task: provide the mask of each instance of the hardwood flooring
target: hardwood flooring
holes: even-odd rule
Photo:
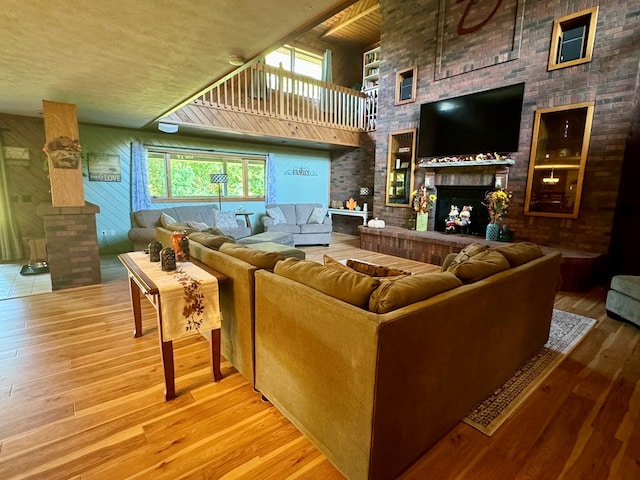
[[[212,384],[206,341],[196,336],[174,342],[175,351],[177,399],[163,402],[163,381],[153,308],[143,300],[143,337],[135,339],[124,269],[102,284],[0,301],[0,479],[101,479],[343,479],[331,464],[285,417],[260,397],[226,360],[222,362],[223,382]],[[598,319],[596,326],[550,377],[492,437],[487,437],[461,422],[401,476],[402,480],[495,479],[615,479],[628,480],[640,478],[640,329],[607,318],[604,309],[605,288],[595,288],[583,294],[559,293],[555,307]],[[337,258],[353,257],[419,272],[433,270],[432,266],[357,249],[357,238],[338,234],[330,247],[306,247],[307,258],[320,261],[325,253]]]

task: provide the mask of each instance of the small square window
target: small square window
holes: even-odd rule
[[[417,77],[416,72],[417,68],[415,66],[398,71],[396,78],[396,105],[408,103],[415,101],[416,95],[416,89]]]
[[[555,20],[553,30],[549,60],[548,70],[552,70],[580,64],[590,62],[592,57],[596,26],[598,7],[595,7],[570,15]]]

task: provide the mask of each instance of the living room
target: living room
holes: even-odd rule
[[[373,214],[393,226],[404,227],[409,208],[386,205],[389,134],[419,127],[420,104],[523,82],[525,89],[518,151],[508,172],[508,187],[514,194],[508,217],[515,239],[603,254],[611,257],[610,272],[638,269],[625,246],[637,239],[637,210],[625,210],[631,204],[627,171],[638,138],[637,59],[638,11],[627,11],[630,5],[620,2],[599,7],[593,58],[590,62],[549,72],[547,68],[553,20],[592,7],[581,2],[559,2],[543,5],[526,5],[522,2],[496,2],[504,7],[515,8],[514,21],[503,29],[512,32],[510,47],[493,61],[493,48],[503,48],[504,38],[493,44],[489,26],[478,30],[479,37],[459,48],[469,53],[461,60],[439,56],[440,3],[424,0],[408,5],[395,0],[380,3],[382,18],[378,126],[361,148],[329,150],[231,138],[216,139],[162,134],[148,130],[81,122],[78,129],[83,152],[118,156],[121,181],[106,182],[84,177],[85,200],[100,207],[95,221],[101,255],[129,251],[131,199],[131,144],[135,141],[153,146],[273,156],[278,202],[316,202],[328,206],[331,200],[358,197],[360,185],[372,186],[374,195],[366,199]],[[576,219],[524,215],[534,119],[536,109],[594,101],[595,109],[579,214]],[[580,412],[596,415],[582,401],[611,407],[617,391],[612,385],[622,372],[637,383],[637,371],[619,355],[637,358],[637,336],[605,318],[602,288],[579,294],[560,294],[556,306],[604,321],[595,340],[581,348],[552,379],[553,413],[560,417],[576,405]],[[42,118],[4,113],[0,115],[3,147],[26,149],[30,152],[29,165],[15,163],[8,168],[13,198],[22,237],[42,237],[41,220],[34,207],[49,200],[47,172],[42,168],[43,124]],[[495,448],[460,426],[454,432],[434,448],[408,478],[420,478],[421,474],[453,479],[446,471],[466,455],[476,461],[474,472],[452,469],[461,478],[490,478],[491,462],[505,461],[500,473],[519,472],[525,461],[509,449],[507,433],[494,442],[497,454],[483,464],[478,450]],[[626,414],[620,449],[610,445],[604,456],[615,472],[631,472],[638,457],[631,446],[638,424],[635,406]],[[576,462],[573,471],[589,479],[586,458],[598,450],[596,437],[584,434],[594,426],[575,418],[576,429],[551,428],[546,435],[566,435],[580,445],[582,462]],[[417,65],[416,101],[395,105],[396,72]],[[327,471],[327,478],[341,478],[303,437],[296,437],[289,426],[284,434],[313,452],[309,473],[316,477]],[[258,229],[266,201],[236,202],[223,199],[222,208],[231,212],[241,207],[254,213],[252,224]],[[336,221],[335,231],[354,233],[358,222]],[[521,415],[530,428],[538,419],[535,405]],[[618,386],[625,401],[637,406],[637,394],[632,403],[628,382]],[[415,186],[426,180],[426,169],[415,168]],[[469,57],[495,63],[467,66]],[[104,294],[127,295],[121,287],[105,290]],[[167,415],[169,406],[154,406],[157,416]],[[541,440],[535,458],[543,460],[542,448],[550,445]],[[536,407],[544,406],[545,394],[538,391]],[[579,371],[587,380],[579,385],[572,375]],[[294,170],[312,171],[314,175],[287,175]],[[578,393],[559,385],[568,378]],[[558,479],[563,467],[553,464],[550,469]],[[515,436],[522,424],[512,423],[508,431]],[[605,372],[607,386],[599,385],[596,377]],[[305,475],[305,471],[288,470],[290,475]],[[185,344],[184,348],[198,350],[197,345]],[[128,306],[121,302],[117,303],[124,313]],[[191,367],[203,358],[188,360]],[[64,290],[55,297],[64,302]],[[361,75],[360,62],[353,69]],[[574,403],[562,403],[568,396]],[[133,444],[137,441],[134,435],[128,438]],[[215,194],[210,204],[218,204]],[[443,67],[448,60],[450,73]],[[234,408],[231,400],[224,406]],[[429,229],[434,231],[433,217]]]

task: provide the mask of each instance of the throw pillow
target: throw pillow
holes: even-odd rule
[[[470,258],[459,263],[454,262],[447,268],[447,272],[453,273],[465,284],[473,283],[505,270],[509,269],[509,263],[505,257],[500,253],[494,250],[487,250],[477,254]]]
[[[283,212],[282,211],[279,207],[272,207],[274,208],[270,208],[266,209],[266,212],[269,217],[273,220],[273,224],[276,225],[282,224],[286,224],[287,222]]]
[[[162,212],[160,216],[160,222],[163,228],[168,228],[168,225],[172,224],[177,222],[177,220],[172,217],[164,212]]]
[[[371,294],[369,305],[369,311],[376,313],[386,313],[397,309],[432,297],[440,293],[453,289],[462,285],[462,283],[454,274],[445,272],[443,273],[429,273],[417,274],[400,278],[392,282],[387,281],[381,282],[380,286]]]
[[[402,275],[410,275],[413,273],[400,269],[378,265],[369,263],[353,259],[347,259],[346,265],[356,271],[362,273],[375,277],[392,277]]]
[[[214,222],[216,227],[220,229],[234,229],[238,228],[236,217],[234,212],[226,212],[215,209],[214,212]]]
[[[289,278],[325,294],[363,309],[367,309],[370,295],[380,284],[379,280],[355,272],[343,271],[333,267],[325,266],[315,262],[288,258],[276,264],[274,273]]]
[[[343,263],[325,254],[323,256],[323,262],[325,266],[329,266],[343,271],[353,271],[353,270]]]
[[[186,223],[192,230],[197,231],[203,231],[210,227],[206,224],[206,223],[194,221],[187,221]]]
[[[244,261],[259,268],[272,271],[279,261],[286,258],[276,252],[267,252],[232,243],[225,243],[220,246],[219,251]]]
[[[326,208],[318,207],[313,208],[313,209],[308,222],[310,224],[322,224],[324,221],[327,215],[327,210]]]
[[[489,246],[483,244],[473,243],[463,248],[447,266],[447,268],[442,271],[450,271],[449,269],[454,267],[476,255],[484,251],[489,249]]]
[[[495,250],[499,252],[506,257],[511,267],[516,267],[535,259],[543,256],[544,254],[541,249],[537,244],[530,242],[520,242],[509,246],[495,248]]]

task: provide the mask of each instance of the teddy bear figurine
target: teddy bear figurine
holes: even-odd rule
[[[457,229],[456,225],[456,221],[459,217],[459,210],[457,206],[451,205],[450,211],[445,222],[445,233],[456,233]]]
[[[460,228],[463,234],[467,234],[471,221],[470,217],[471,217],[472,206],[463,206],[462,211],[459,212],[459,217],[455,219],[455,225]]]

